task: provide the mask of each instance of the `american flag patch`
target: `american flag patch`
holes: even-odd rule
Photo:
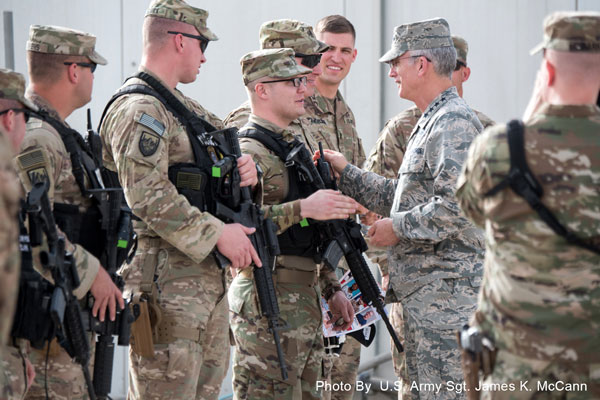
[[[143,113],[142,114],[138,120],[139,123],[147,127],[152,130],[158,134],[162,137],[165,130],[165,128],[163,124],[154,118],[147,114]]]

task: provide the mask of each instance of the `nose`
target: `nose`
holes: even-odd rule
[[[207,60],[205,56],[204,52],[201,51],[201,55],[200,62],[202,64],[206,62]]]
[[[305,80],[305,82],[300,84],[297,89],[297,92],[300,93],[305,93],[307,89],[307,83]]]
[[[395,70],[394,66],[390,64],[390,67],[388,75],[391,78],[393,78],[397,76],[396,70]]]

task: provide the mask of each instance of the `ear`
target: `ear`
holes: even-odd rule
[[[264,84],[260,82],[255,84],[254,90],[256,94],[260,99],[264,99],[268,98],[268,96],[267,85],[264,85]]]
[[[67,73],[67,77],[69,82],[75,84],[78,82],[80,72],[77,65],[74,63],[69,65],[68,64]]]
[[[419,63],[418,72],[418,76],[423,77],[429,70],[429,68],[433,68],[433,64],[431,62],[424,60],[424,57],[420,57],[417,59]]]
[[[356,59],[357,55],[357,50],[355,47],[352,54],[352,61],[353,63]]]
[[[555,67],[548,59],[544,58],[544,68],[546,72],[546,80],[545,84],[549,87],[552,86],[556,78],[556,71]]]
[[[173,35],[173,42],[172,42],[175,47],[175,51],[178,53],[182,53],[183,51],[184,46],[183,43],[183,35],[179,34],[175,34],[177,35]]]
[[[462,82],[466,82],[469,78],[471,73],[471,71],[469,67],[463,67],[461,71],[461,74]]]

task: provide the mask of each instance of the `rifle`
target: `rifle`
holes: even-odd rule
[[[343,255],[355,280],[359,287],[365,302],[375,308],[380,315],[398,351],[403,352],[403,347],[392,326],[385,311],[381,293],[364,257],[362,254],[368,247],[361,233],[360,226],[355,220],[348,219],[344,220],[337,220],[319,221],[316,225],[321,237],[325,249],[322,254],[322,260],[334,271]],[[297,146],[288,156],[289,160],[303,166],[303,170],[308,180],[318,189],[330,189],[337,190],[337,186],[330,172],[330,165],[322,158],[323,150],[322,144],[318,143],[321,156],[317,161],[316,168],[311,156],[305,146]]]
[[[275,258],[279,253],[279,246],[276,234],[277,228],[274,222],[270,218],[265,218],[260,206],[252,202],[250,188],[244,186],[241,190],[241,201],[236,211],[217,201],[215,215],[229,223],[239,223],[248,227],[255,227],[256,231],[248,237],[256,250],[263,264],[262,268],[254,267],[253,272],[262,315],[267,318],[269,329],[273,336],[276,347],[282,379],[287,381],[288,375],[279,337],[279,331],[286,328],[287,324],[280,319],[277,299],[272,277],[272,271],[275,266]],[[237,174],[237,169],[232,169],[241,155],[236,128],[231,128],[211,133],[226,148],[230,150],[233,155],[222,158],[215,167],[220,169],[220,177],[232,171]]]
[[[95,400],[96,398],[88,368],[90,357],[90,347],[83,323],[81,310],[78,301],[73,292],[81,283],[71,254],[65,254],[65,238],[59,235],[52,212],[48,196],[49,180],[35,182],[27,197],[26,209],[29,219],[29,232],[32,247],[42,245],[42,232],[46,235],[48,250],[40,252],[40,257],[43,267],[50,271],[55,285],[52,294],[50,304],[50,313],[54,331],[52,337],[56,336],[60,344],[67,352],[82,368],[90,399]]]
[[[131,247],[131,240],[136,240],[132,230],[132,212],[125,202],[122,188],[118,184],[118,180],[115,176],[108,174],[106,169],[102,165],[102,150],[100,137],[92,128],[90,108],[87,108],[87,123],[88,143],[96,161],[102,172],[102,182],[108,184],[107,188],[88,190],[99,199],[99,203],[105,206],[101,211],[103,215],[102,222],[102,227],[107,236],[106,247],[101,258],[102,265],[106,270],[115,285],[123,292],[125,281],[117,274],[117,270],[128,256],[128,251]],[[116,312],[115,322],[107,318],[103,322],[91,315],[93,303],[88,294],[88,307],[83,314],[85,329],[98,335],[95,347],[95,355],[93,377],[93,383],[96,394],[99,399],[107,399],[111,390],[114,353],[114,347],[113,336],[117,336],[118,346],[129,346],[131,326],[139,314],[139,310],[131,307],[130,302],[126,300],[124,309]]]

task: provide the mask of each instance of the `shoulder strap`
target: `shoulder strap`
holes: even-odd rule
[[[265,129],[261,126],[252,122],[248,122],[239,132],[237,136],[251,138],[257,140],[270,150],[272,151],[284,162],[286,161],[287,157],[290,152],[292,147],[279,136]]]
[[[524,140],[524,127],[522,121],[516,120],[511,120],[507,126],[507,132],[511,164],[508,175],[505,179],[487,192],[484,196],[488,197],[496,194],[507,187],[509,187],[517,194],[525,199],[530,206],[549,227],[558,235],[564,238],[570,243],[586,249],[595,253],[600,254],[600,248],[580,238],[574,233],[561,224],[554,214],[544,205],[541,199],[543,195],[543,189],[533,174],[528,166],[525,155]]]
[[[84,196],[88,195],[88,190],[85,186],[84,175],[84,168],[87,173],[92,188],[103,188],[103,184],[96,173],[98,166],[91,150],[81,135],[75,130],[66,126],[64,123],[52,117],[44,110],[39,110],[35,115],[52,126],[59,134],[71,159],[72,169],[76,182],[81,191]]]

